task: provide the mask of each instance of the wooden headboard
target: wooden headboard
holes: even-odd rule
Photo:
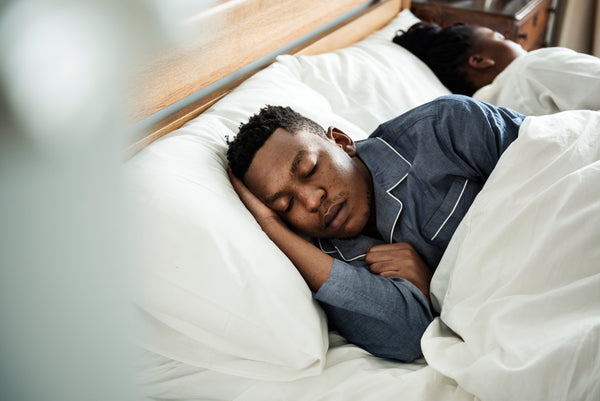
[[[132,121],[147,120],[156,113],[166,108],[170,108],[204,90],[209,92],[149,126],[137,135],[130,145],[129,152],[134,153],[153,141],[196,117],[250,76],[270,63],[282,48],[294,46],[282,53],[297,55],[314,55],[345,47],[364,38],[390,21],[403,9],[410,7],[410,0],[382,0],[378,1],[350,0],[325,1],[319,0],[281,0],[275,1],[253,0],[222,0],[190,16],[184,23],[186,37],[179,43],[151,54],[136,74],[139,80],[134,91],[132,113]],[[251,69],[230,82],[219,85],[242,67],[250,65]],[[323,27],[327,28],[318,34],[311,34]]]

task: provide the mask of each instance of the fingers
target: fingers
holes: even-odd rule
[[[370,266],[371,273],[377,274],[389,277],[392,273],[400,276],[410,271],[410,268],[406,268],[402,265],[398,265],[398,263],[388,262],[381,263],[377,263]]]
[[[398,275],[409,274],[407,273],[412,272],[421,267],[419,263],[415,260],[411,258],[406,258],[402,259],[397,259],[393,260],[374,263],[370,265],[370,271],[375,274],[384,275],[384,273],[394,273]]]
[[[241,197],[246,195],[250,192],[243,182],[242,180],[235,176],[231,170],[231,169],[228,165],[227,171],[228,175],[233,187],[237,194]]]
[[[397,260],[420,258],[415,249],[409,243],[394,243],[392,244],[387,244],[374,246],[367,249],[365,260],[370,265],[381,262]]]
[[[414,284],[427,298],[429,295],[429,285],[432,275],[431,271],[424,262],[416,250],[409,243],[394,243],[374,246],[367,249],[365,260],[368,264],[371,272],[386,278],[393,277],[403,278]]]
[[[417,252],[409,243],[394,243],[374,246],[369,248],[366,255],[365,260],[368,264],[372,273],[388,277],[391,276],[401,276],[411,274],[415,271],[420,269],[427,268]]]
[[[395,271],[385,271],[380,273],[379,274],[379,275],[386,278],[397,277],[403,278],[411,282],[413,282],[414,281],[412,275],[412,273],[406,272],[402,272],[402,273]]]
[[[409,243],[405,242],[400,242],[396,243],[376,245],[368,248],[367,252],[387,252],[397,250],[406,250],[415,251],[413,247]]]

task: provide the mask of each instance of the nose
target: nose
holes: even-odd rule
[[[314,187],[304,188],[300,191],[299,196],[309,212],[317,212],[319,209],[322,202],[325,198],[326,193],[322,188]]]

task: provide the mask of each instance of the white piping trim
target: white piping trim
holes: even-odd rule
[[[401,200],[392,195],[391,191],[401,183],[408,175],[407,173],[394,185],[386,191],[388,195],[394,199],[400,204],[400,208],[394,220],[394,222],[390,231],[389,243],[392,243],[393,239],[393,233],[403,207]],[[390,144],[380,137],[375,137],[383,143],[389,148],[399,157],[403,160],[412,168],[412,164],[393,147]]]
[[[359,255],[353,258],[347,259],[340,250],[337,246],[334,246],[337,252],[342,258],[345,262],[350,262],[361,258],[366,256],[366,253],[364,254]],[[328,254],[331,254],[336,252],[334,251],[328,251],[324,250],[320,240],[320,238],[316,239],[318,240],[319,246],[322,251]]]
[[[407,173],[394,185],[387,190],[386,193],[400,204],[400,208],[395,218],[392,226],[390,232],[389,242],[391,245],[393,238],[393,233],[398,220],[403,208],[403,203],[397,198],[393,195],[392,196],[391,191],[401,183],[408,175],[408,173]]]
[[[458,199],[457,200],[453,208],[450,213],[447,217],[434,235],[430,240],[434,240],[445,225],[454,212],[463,194],[469,180],[467,179],[466,179]]]
[[[401,158],[408,164],[412,167],[412,164],[395,149],[388,143],[383,139],[379,137],[375,137],[387,146],[395,153]]]

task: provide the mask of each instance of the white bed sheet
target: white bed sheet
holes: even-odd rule
[[[423,359],[410,364],[405,364],[374,357],[358,347],[347,343],[335,333],[330,333],[330,346],[323,371],[318,375],[297,380],[282,382],[234,377],[206,369],[202,369],[151,353],[144,352],[138,359],[138,370],[143,371],[142,387],[158,399],[197,400],[276,401],[380,401],[400,399],[408,401],[437,400],[451,400],[460,401],[473,400],[472,396],[456,386],[454,381],[440,374],[426,365]]]

